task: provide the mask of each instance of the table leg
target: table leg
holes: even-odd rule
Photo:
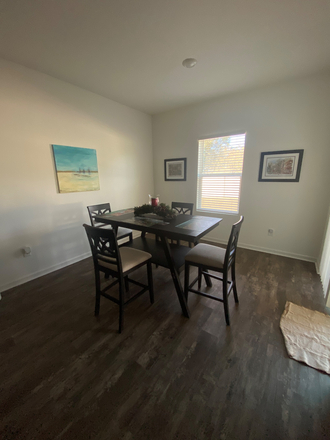
[[[190,315],[186,299],[184,295],[183,287],[182,287],[177,269],[175,267],[170,248],[167,237],[162,236],[161,239],[164,250],[169,267],[171,274],[175,287],[180,304],[182,309],[183,315],[189,319]]]

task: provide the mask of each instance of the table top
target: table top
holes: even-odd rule
[[[218,226],[222,219],[220,218],[192,215],[182,214],[177,215],[173,220],[160,220],[159,218],[139,217],[135,217],[133,208],[117,211],[106,214],[95,216],[95,220],[98,222],[110,224],[115,227],[123,227],[138,230],[145,232],[153,233],[159,236],[164,236],[178,240],[194,241],[197,240]]]

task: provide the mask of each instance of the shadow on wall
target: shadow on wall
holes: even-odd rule
[[[90,251],[87,239],[82,224],[89,223],[85,202],[71,204],[47,206],[32,206],[7,211],[1,215],[3,237],[0,252],[1,269],[0,267],[1,285],[10,285],[20,284],[19,280],[32,279],[46,273],[88,256]],[[24,246],[30,246],[31,254],[25,257],[23,251]]]

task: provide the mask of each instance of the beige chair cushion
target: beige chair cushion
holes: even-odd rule
[[[122,262],[122,266],[123,272],[125,272],[133,268],[138,265],[147,261],[152,257],[149,253],[135,249],[125,247],[121,247],[119,250]],[[117,272],[117,265],[112,263],[115,263],[115,259],[99,255],[103,258],[98,260],[99,265]]]
[[[221,269],[223,268],[224,261],[225,257],[226,249],[221,248],[216,246],[200,243],[195,246],[186,256],[185,259],[187,262],[191,262],[202,266],[209,267],[213,267]]]

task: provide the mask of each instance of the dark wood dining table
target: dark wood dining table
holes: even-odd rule
[[[184,316],[189,317],[190,315],[183,289],[179,276],[180,268],[184,267],[185,257],[190,250],[188,246],[177,244],[179,241],[183,241],[196,243],[204,236],[218,226],[222,218],[209,217],[203,216],[180,214],[171,220],[163,220],[153,216],[149,217],[135,217],[133,208],[122,210],[95,216],[95,220],[102,223],[109,224],[116,230],[120,227],[128,228],[142,232],[141,236],[134,239],[130,242],[124,243],[123,246],[128,246],[148,252],[152,255],[152,262],[157,265],[170,269],[171,274],[177,294]],[[157,238],[153,237],[149,238],[148,233],[154,234]],[[172,243],[168,242],[172,239]]]

